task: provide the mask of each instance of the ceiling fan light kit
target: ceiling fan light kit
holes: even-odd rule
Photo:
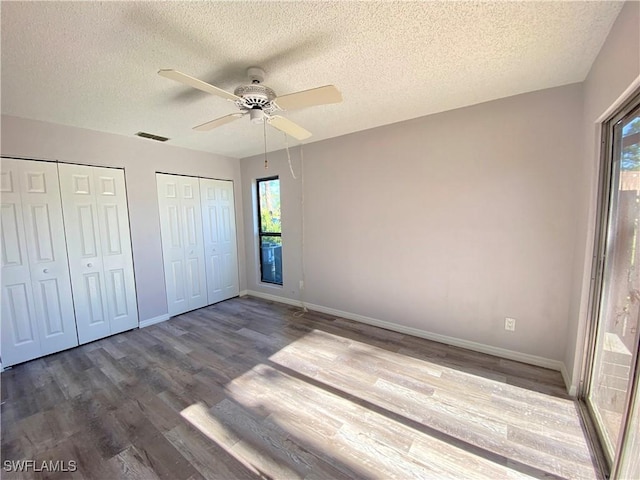
[[[342,102],[342,96],[339,90],[334,86],[330,85],[293,93],[278,97],[274,90],[262,84],[265,77],[265,71],[257,67],[250,67],[247,72],[250,83],[236,88],[233,94],[195,78],[172,69],[162,69],[157,73],[162,76],[233,102],[241,112],[230,114],[194,127],[195,131],[208,131],[231,122],[248,114],[251,122],[257,124],[266,122],[273,127],[301,141],[312,136],[310,132],[290,120],[274,114],[278,111],[295,109]]]
[[[265,115],[264,111],[258,108],[254,108],[249,111],[250,119],[252,123],[257,124],[264,123]]]

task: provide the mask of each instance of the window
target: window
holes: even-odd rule
[[[280,200],[280,185],[278,177],[270,177],[257,180],[258,206],[258,223],[261,277],[262,282],[282,285],[282,250]]]

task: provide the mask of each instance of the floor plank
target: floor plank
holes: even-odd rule
[[[141,330],[135,330],[17,366],[2,373],[1,460],[76,461],[79,470],[68,474],[3,471],[3,478],[118,478],[196,480],[200,479],[297,478],[315,479],[372,478],[556,478],[599,479],[575,403],[566,394],[560,373],[457,348],[315,312],[298,315],[296,308],[245,296],[195,311]]]

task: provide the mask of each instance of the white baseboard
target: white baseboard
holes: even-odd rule
[[[280,303],[291,305],[293,306],[302,307],[302,302],[297,300],[270,294],[250,290],[246,290],[244,295],[248,295]]]
[[[304,306],[311,310],[375,326],[429,340],[496,356],[502,358],[521,362],[554,370],[561,372],[570,395],[572,395],[564,363],[560,361],[510,350],[444,335],[438,334],[415,328],[381,320],[365,316],[305,302]],[[301,307],[304,305],[298,300],[292,299],[250,290],[246,290],[248,295],[286,304]]]
[[[166,321],[170,318],[169,314],[163,314],[163,315],[140,321],[139,324],[139,328],[143,328]]]

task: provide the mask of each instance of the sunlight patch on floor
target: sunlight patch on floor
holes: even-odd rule
[[[322,388],[317,381],[310,383],[283,373],[276,363],[272,366],[260,364],[228,385],[228,395],[250,412],[258,408],[270,412],[265,422],[266,427],[272,429],[277,436],[286,436],[303,449],[359,472],[361,476],[372,478],[389,475],[402,470],[403,478],[460,478],[460,464],[467,464],[477,474],[476,478],[487,477],[532,478],[536,477],[496,463],[443,440],[431,436],[359,404],[362,400],[345,390],[338,394],[333,387]],[[243,403],[243,398],[234,397],[234,392],[248,390],[261,393],[249,404]],[[380,439],[390,436],[397,440],[391,445]],[[370,405],[382,412],[386,408],[381,403]]]
[[[256,475],[261,476],[262,472],[254,466],[250,459],[245,459],[245,455],[241,455],[234,451],[233,446],[239,441],[238,437],[218,420],[210,414],[207,407],[201,403],[196,403],[186,408],[179,413],[184,418],[203,434],[222,448],[244,466]]]
[[[566,478],[592,478],[588,449],[577,416],[569,415],[575,407],[572,401],[507,383],[507,374],[483,370],[468,361],[461,365],[448,362],[437,347],[429,354],[400,352],[318,330],[314,330],[279,349],[268,358],[225,385],[227,398],[211,408],[198,404],[183,409],[182,416],[253,472],[276,478],[304,478],[309,467],[319,460],[359,478],[389,477],[401,473],[404,478],[456,478],[471,475],[475,478],[537,478],[548,475]],[[580,467],[570,472],[560,452],[546,451],[548,435],[553,438],[552,445],[585,444],[576,459]],[[297,472],[285,466],[293,460]],[[540,448],[525,447],[532,442]]]

